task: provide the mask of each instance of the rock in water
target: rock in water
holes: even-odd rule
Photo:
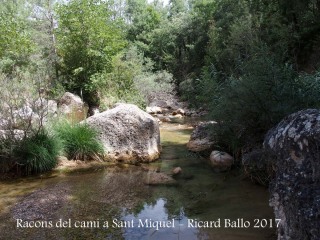
[[[290,115],[284,119],[274,128],[268,132],[264,141],[264,146],[269,158],[273,163],[275,171],[275,176],[271,183],[270,188],[271,193],[270,204],[273,208],[277,219],[281,219],[278,229],[278,240],[287,239],[297,240],[301,239],[316,240],[320,239],[320,110],[312,109],[307,109]]]
[[[164,110],[160,107],[155,106],[153,107],[146,107],[146,112],[150,114],[161,114],[163,111]]]
[[[204,155],[208,155],[208,157],[213,149],[215,142],[210,131],[209,132],[210,127],[215,127],[213,126],[217,123],[213,121],[209,121],[211,122],[201,122],[193,131],[190,137],[190,139],[187,145],[188,150],[195,152],[201,153]]]
[[[225,171],[230,169],[233,164],[234,160],[232,156],[227,153],[219,151],[212,151],[211,155],[210,153],[210,158],[211,164],[214,169],[218,171]]]
[[[172,169],[172,175],[174,176],[178,175],[182,173],[182,171],[181,167],[174,167],[176,168]]]
[[[159,172],[148,172],[144,180],[144,183],[148,185],[173,185],[177,183],[173,178],[168,175],[164,173]]]
[[[160,134],[158,121],[151,116],[134,105],[130,104],[119,104],[114,108],[90,117],[86,120],[87,124],[96,129],[99,134],[99,138],[103,143],[106,153],[106,157],[109,159],[121,161],[128,163],[146,162],[150,162],[155,160],[159,157],[161,148],[160,143]]]

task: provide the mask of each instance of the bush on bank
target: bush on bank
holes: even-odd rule
[[[72,124],[66,121],[61,121],[54,126],[53,130],[60,140],[63,146],[63,150],[65,154],[68,159],[81,160],[92,160],[90,159],[100,160],[104,153],[104,149],[101,143],[97,137],[97,132],[86,124]]]

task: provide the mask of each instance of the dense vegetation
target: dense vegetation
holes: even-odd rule
[[[25,103],[20,99],[29,99],[25,90],[18,86],[24,83],[30,88],[29,92],[35,92],[44,87],[50,90],[50,97],[56,97],[64,91],[70,91],[79,95],[91,106],[97,106],[104,109],[118,101],[132,102],[144,107],[159,92],[175,92],[194,107],[203,107],[209,110],[211,117],[219,122],[219,128],[214,130],[219,146],[233,152],[236,156],[261,144],[264,134],[282,118],[290,113],[305,108],[319,108],[320,86],[319,66],[320,46],[320,0],[296,0],[292,1],[278,0],[172,0],[166,5],[159,1],[148,2],[144,0],[73,0],[69,1],[49,0],[3,0],[0,9],[0,65],[1,87],[10,84],[19,91],[20,101],[15,101],[15,95],[7,94],[5,90],[0,92],[1,100],[6,99],[7,105],[1,102],[0,109],[19,109]],[[26,133],[31,129],[26,125]]]
[[[86,124],[71,124],[66,121],[62,121],[58,123],[53,127],[55,133],[63,145],[63,149],[64,153],[68,159],[81,160],[91,160],[93,159],[98,160],[102,159],[104,151],[103,146],[97,138],[97,132]]]

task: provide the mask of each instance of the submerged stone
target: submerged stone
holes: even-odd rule
[[[173,185],[177,183],[172,177],[164,173],[154,172],[148,172],[144,180],[144,183],[148,185]]]

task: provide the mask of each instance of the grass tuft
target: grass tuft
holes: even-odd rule
[[[59,138],[60,138],[63,144],[65,153],[68,159],[79,160],[100,160],[104,153],[104,149],[101,143],[97,137],[97,132],[92,128],[86,124],[71,124],[67,122],[61,122],[54,126],[54,130]]]
[[[16,162],[23,174],[28,175],[35,173],[40,173],[48,171],[54,168],[57,164],[57,157],[61,150],[61,145],[57,137],[49,134],[45,131],[41,131],[28,138],[21,140],[13,152],[15,156],[14,158],[18,160]]]

